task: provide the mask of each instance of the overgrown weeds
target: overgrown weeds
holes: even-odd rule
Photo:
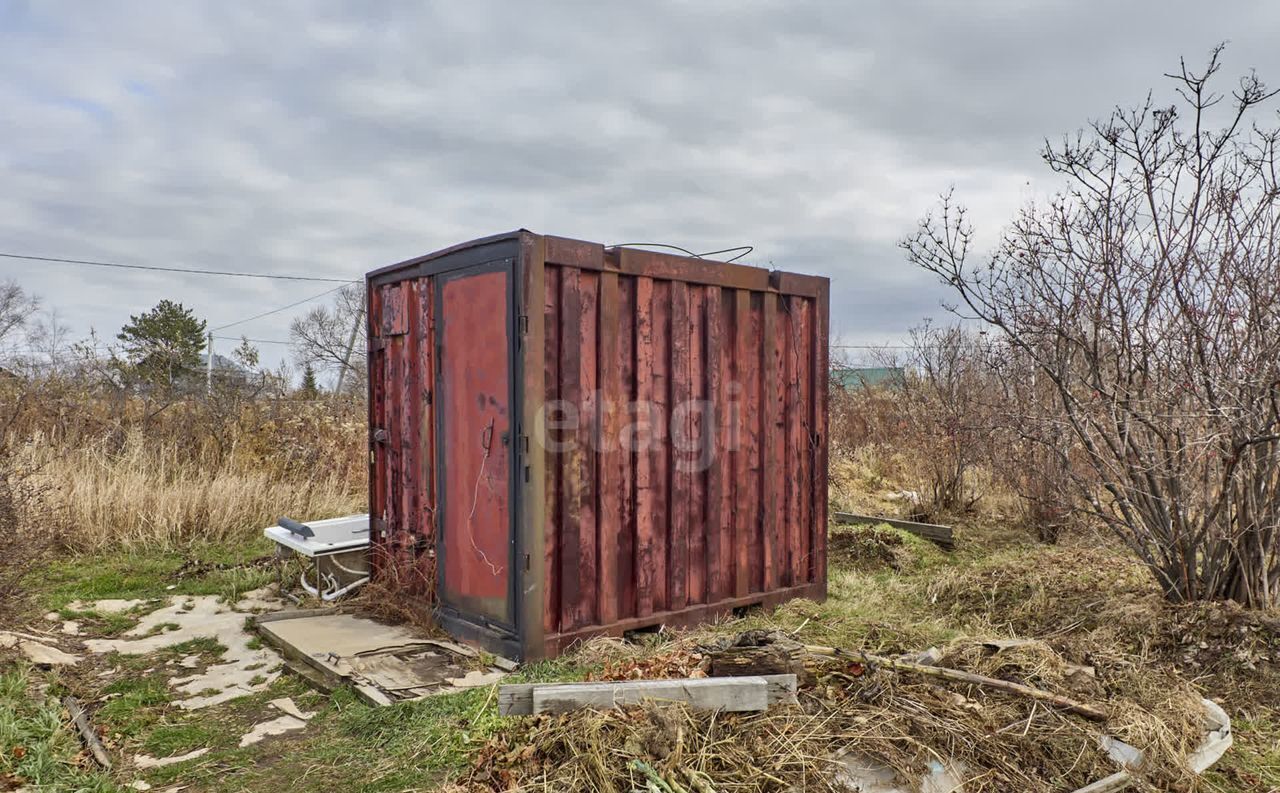
[[[473,790],[507,790],[515,787],[607,791],[646,789],[648,779],[658,778],[676,790],[845,790],[852,779],[841,769],[848,758],[886,765],[905,779],[922,778],[940,757],[960,771],[968,791],[1049,791],[1077,788],[1114,772],[1116,765],[1099,746],[1098,725],[1006,694],[833,660],[817,663],[817,685],[802,691],[799,706],[745,714],[699,712],[680,706],[652,704],[624,710],[535,717],[516,721],[479,752],[465,784]],[[1111,689],[1091,692],[1106,701],[1114,713],[1105,730],[1146,753],[1146,783],[1175,784],[1188,776],[1182,760],[1204,732],[1199,698],[1187,684],[1167,676],[1157,680],[1132,676],[1110,678]],[[1068,663],[1045,644],[1031,644],[1008,649],[990,649],[979,641],[955,642],[944,651],[941,663],[1069,692]]]
[[[3,430],[2,447],[14,460],[7,470],[26,472],[29,490],[15,490],[11,480],[0,479],[0,508],[4,507],[6,481],[15,498],[39,492],[52,512],[65,518],[57,542],[76,551],[171,548],[240,538],[285,514],[319,519],[363,510],[365,501],[365,423],[362,405],[350,400],[315,400],[216,398],[158,402],[141,395],[107,394],[71,382],[0,383],[0,405],[25,406]]]
[[[105,793],[119,789],[105,774],[86,769],[78,760],[82,753],[78,738],[68,726],[68,718],[57,700],[35,689],[27,667],[18,666],[0,673],[0,786],[37,790],[73,790],[88,793]]]

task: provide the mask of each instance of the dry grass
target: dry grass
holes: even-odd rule
[[[66,519],[61,544],[74,550],[167,549],[198,543],[246,539],[284,514],[320,519],[365,509],[364,418],[361,406],[350,403],[223,398],[158,404],[135,397],[107,397],[63,384],[41,384],[21,393],[0,394],[19,408],[4,437],[25,471],[48,492],[50,507]]]
[[[886,764],[906,779],[923,777],[932,762],[945,757],[965,768],[966,791],[1052,791],[1077,788],[1115,771],[1115,765],[1098,746],[1098,725],[1007,694],[835,661],[817,663],[816,685],[801,692],[799,706],[745,714],[705,713],[678,706],[652,704],[632,709],[520,719],[475,757],[475,768],[463,784],[471,790],[537,789],[619,791],[647,789],[648,779],[659,778],[673,790],[755,791],[844,790],[838,759],[849,755]],[[1143,784],[1172,785],[1187,779],[1180,762],[1202,733],[1199,699],[1189,685],[1175,678],[1131,676],[1103,691],[1100,686],[1088,694],[1113,710],[1107,731],[1144,750],[1151,761]],[[995,651],[976,641],[959,641],[945,649],[941,663],[1074,694],[1068,663],[1044,644]],[[682,659],[669,676],[688,674]],[[663,659],[651,656],[643,660],[648,670]]]
[[[245,532],[273,523],[281,515],[321,519],[361,510],[365,497],[335,473],[312,478],[304,471],[285,477],[276,472],[229,462],[208,465],[198,457],[190,459],[170,443],[151,444],[139,433],[131,433],[123,448],[112,454],[93,448],[33,455],[44,479],[56,488],[72,525],[67,542],[80,550],[101,550],[118,544],[126,548],[150,546],[166,548],[198,541],[220,542],[245,536]]]

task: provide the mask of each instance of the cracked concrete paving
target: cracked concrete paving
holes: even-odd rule
[[[176,596],[166,605],[143,616],[137,624],[118,639],[87,639],[83,644],[92,653],[117,652],[128,655],[144,655],[194,639],[213,638],[226,648],[218,662],[190,675],[171,679],[169,684],[188,697],[173,703],[186,710],[205,708],[265,690],[279,675],[282,661],[279,655],[265,646],[253,647],[255,637],[245,631],[246,612],[282,609],[281,601],[268,597],[269,588],[246,593],[233,605],[221,602],[217,596]],[[83,605],[101,611],[103,601]],[[110,602],[110,608],[120,607],[128,601]]]

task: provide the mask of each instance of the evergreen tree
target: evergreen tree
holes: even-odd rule
[[[126,360],[117,364],[129,378],[154,385],[172,388],[197,372],[201,363],[201,353],[205,348],[205,321],[197,319],[191,311],[180,304],[169,300],[161,300],[153,309],[140,315],[133,315],[117,336],[123,347]]]
[[[298,392],[299,396],[310,399],[316,398],[319,393],[319,389],[313,367],[309,363],[304,366],[301,386]]]

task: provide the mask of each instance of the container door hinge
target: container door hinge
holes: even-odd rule
[[[378,518],[376,518],[371,520],[371,528],[382,538],[387,538],[389,531],[388,526],[385,520]]]
[[[371,337],[369,341],[369,349],[372,351],[382,351],[386,346],[386,339],[382,337]]]

